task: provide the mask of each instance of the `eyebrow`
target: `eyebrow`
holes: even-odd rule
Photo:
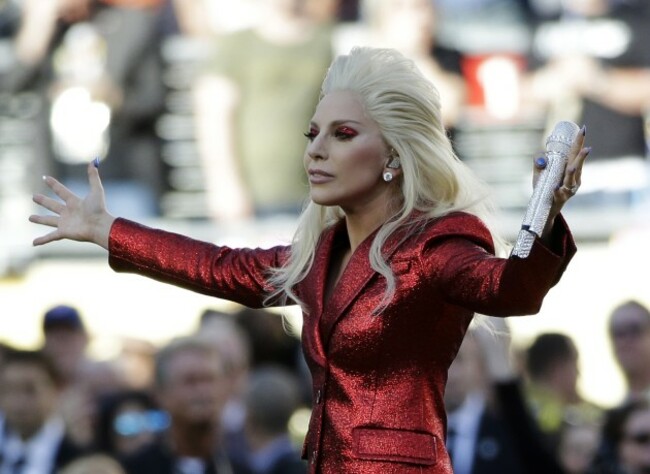
[[[361,122],[351,119],[338,119],[340,120],[335,120],[330,123],[329,127],[334,127],[347,123],[361,124]],[[310,121],[310,126],[318,126],[318,125],[315,121]]]

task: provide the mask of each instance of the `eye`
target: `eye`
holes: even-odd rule
[[[336,138],[342,139],[347,140],[345,139],[350,139],[358,135],[357,131],[353,129],[348,127],[343,126],[336,129],[334,134]]]
[[[308,132],[304,133],[304,136],[310,141],[311,141],[318,135],[318,131],[314,128],[310,128],[310,129]]]

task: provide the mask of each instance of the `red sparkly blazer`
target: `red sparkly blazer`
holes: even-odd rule
[[[537,313],[548,290],[557,282],[576,249],[563,218],[557,218],[549,248],[537,240],[528,259],[494,257],[491,235],[476,217],[460,212],[432,221],[417,232],[398,232],[387,241],[384,250],[397,281],[396,295],[379,315],[372,314],[384,294],[385,280],[369,266],[369,251],[374,233],[356,249],[328,302],[323,300],[329,261],[335,245],[347,237],[344,222],[323,231],[311,270],[295,290],[305,304],[302,334],[303,350],[313,378],[313,410],[304,450],[312,473],[338,474],[453,473],[445,445],[446,419],[443,397],[448,372],[474,312],[498,316],[525,315]],[[267,268],[281,265],[288,256],[288,247],[265,249],[235,249],[197,241],[172,233],[152,229],[118,218],[110,231],[109,264],[117,271],[134,272],[195,291],[259,308],[268,291]]]

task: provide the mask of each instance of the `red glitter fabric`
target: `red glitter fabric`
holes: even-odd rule
[[[337,474],[422,474],[452,474],[452,469],[445,445],[446,419],[443,398],[448,368],[457,352],[474,312],[499,316],[525,315],[537,313],[548,290],[557,282],[575,251],[575,245],[563,219],[557,218],[550,250],[538,241],[527,259],[494,257],[491,235],[476,217],[459,212],[431,222],[418,233],[398,233],[387,241],[384,251],[398,282],[395,297],[379,315],[373,314],[385,290],[385,280],[370,267],[368,257],[373,235],[367,238],[354,252],[329,301],[323,299],[330,257],[337,239],[346,238],[344,222],[325,231],[318,245],[312,269],[296,290],[306,305],[302,332],[303,350],[313,378],[313,411],[303,453],[308,459],[310,473]],[[216,246],[118,219],[111,230],[109,263],[117,271],[134,272],[200,292],[255,307],[261,306],[268,287],[265,269],[281,264],[287,256],[287,247],[267,249],[233,249]]]

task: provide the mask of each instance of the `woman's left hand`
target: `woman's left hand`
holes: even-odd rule
[[[591,147],[584,147],[586,129],[584,125],[578,134],[567,156],[567,164],[564,171],[564,175],[560,185],[555,191],[554,197],[542,238],[548,237],[553,226],[555,218],[559,215],[565,203],[576,194],[581,184],[582,169],[585,161],[591,150]],[[546,167],[547,162],[545,157],[540,157],[535,159],[534,170],[534,184],[536,183],[542,170]]]

